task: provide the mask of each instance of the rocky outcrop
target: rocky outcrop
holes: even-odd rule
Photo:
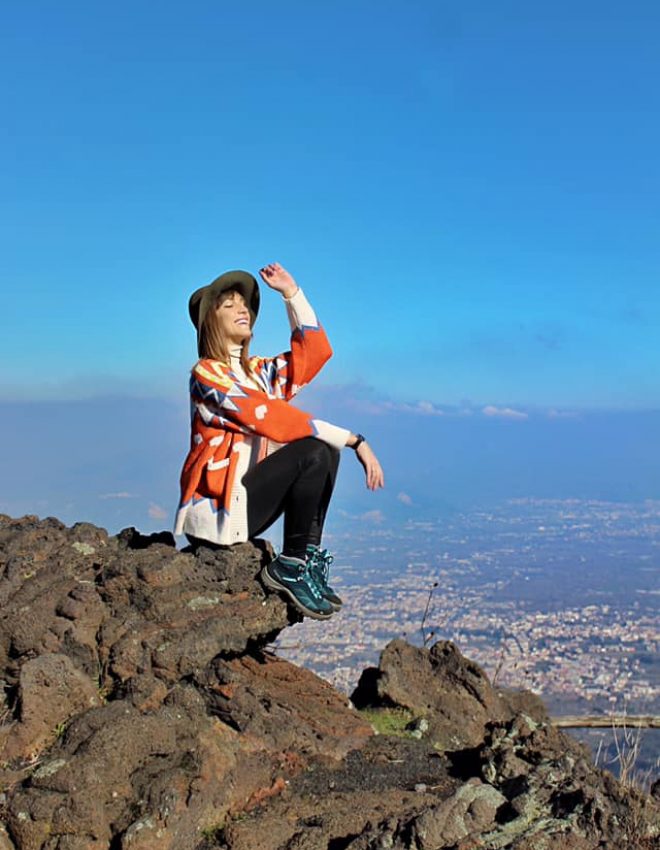
[[[507,804],[503,811],[503,822],[497,829],[484,837],[494,849],[508,847],[547,847],[581,846],[575,839],[580,838],[584,847],[597,846],[596,842],[606,835],[615,847],[633,846],[645,836],[637,828],[647,814],[650,822],[657,813],[649,798],[630,789],[626,790],[609,773],[595,769],[586,748],[548,724],[538,724],[527,715],[517,715],[509,722],[489,724],[484,741],[467,760],[454,753],[455,764],[473,763],[475,757],[481,779],[505,795]]]
[[[282,629],[300,619],[277,595],[267,594],[256,577],[270,552],[248,543],[228,550],[201,548],[195,553],[177,551],[167,534],[146,538],[129,529],[114,538],[86,523],[67,529],[57,519],[0,519],[0,666],[5,708],[0,733],[0,781],[8,790],[6,825],[17,848],[195,847],[201,836],[231,810],[244,808],[306,766],[306,760],[317,755],[338,758],[370,737],[371,729],[326,682],[262,651]]]
[[[392,640],[382,652],[378,668],[367,668],[362,674],[351,699],[357,708],[380,707],[400,707],[426,719],[430,734],[444,752],[475,745],[483,740],[487,722],[509,718],[523,706],[541,722],[548,719],[542,703],[532,694],[514,694],[493,689],[484,671],[477,664],[463,656],[455,645],[447,641],[438,641],[430,649],[415,647],[403,640]]]
[[[201,548],[196,556],[176,550],[173,539],[160,534],[154,543],[131,530],[110,538],[103,530],[83,523],[68,529],[52,518],[40,522],[30,516],[16,521],[0,519],[0,611],[0,673],[6,693],[20,691],[17,724],[31,724],[29,705],[54,699],[59,703],[48,722],[61,723],[81,710],[80,700],[107,699],[148,689],[152,702],[170,686],[198,672],[218,655],[239,655],[249,647],[267,644],[286,626],[300,618],[275,595],[266,595],[256,577],[268,552],[247,543],[226,551]],[[75,701],[63,681],[77,672],[95,685],[94,692],[78,687]],[[41,658],[41,673],[26,666],[26,660]],[[21,732],[18,727],[12,729],[12,737]],[[12,757],[19,754],[15,745]]]
[[[541,702],[531,694],[514,694],[494,689],[481,669],[449,643],[440,641],[428,650],[395,639],[383,650],[378,667],[365,670],[352,698],[382,729],[394,729],[391,719],[398,719],[401,738],[373,739],[338,767],[316,771],[296,780],[269,807],[225,828],[221,845],[232,850],[344,847],[348,850],[471,850],[476,847],[518,850],[586,850],[655,847],[660,833],[658,810],[650,798],[635,789],[622,787],[609,773],[594,768],[588,750],[552,726]]]
[[[550,725],[542,705],[532,694],[511,694],[494,689],[481,669],[444,641],[426,650],[395,640],[383,650],[379,667],[366,670],[352,699],[362,712],[315,675],[278,658],[267,647],[277,634],[300,618],[283,600],[262,588],[257,575],[270,553],[265,545],[177,551],[169,534],[143,536],[130,529],[114,537],[86,523],[67,528],[54,519],[0,517],[0,678],[3,684],[0,729],[0,850],[374,850],[466,850],[477,847],[545,850],[650,847],[657,836],[657,803],[593,767],[586,750]]]
[[[347,710],[347,700],[330,685],[311,672],[264,652],[231,659],[218,658],[209,668],[203,683],[210,710],[232,728],[264,747],[284,751],[294,750],[303,754],[322,755],[335,759],[345,756],[349,751],[361,747],[372,733],[371,727],[355,711]]]

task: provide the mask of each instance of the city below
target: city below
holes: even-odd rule
[[[335,554],[331,581],[344,600],[343,609],[326,622],[306,620],[281,636],[278,653],[317,672],[348,694],[354,687],[361,670],[377,663],[379,653],[388,641],[399,636],[419,645],[429,645],[438,639],[453,640],[463,654],[480,664],[492,680],[505,687],[530,689],[541,696],[552,714],[658,713],[660,669],[657,613],[660,594],[660,502],[608,503],[599,501],[526,499],[508,501],[493,508],[430,520],[403,520],[397,527],[378,516],[335,520],[323,542]]]

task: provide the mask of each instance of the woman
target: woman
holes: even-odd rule
[[[262,580],[268,587],[284,592],[303,614],[319,619],[328,618],[342,603],[327,581],[332,556],[321,548],[322,529],[335,480],[341,447],[352,447],[365,471],[367,487],[373,491],[385,485],[379,462],[363,436],[311,416],[288,403],[304,385],[312,380],[332,354],[329,342],[302,290],[282,266],[274,262],[259,270],[263,282],[283,296],[291,327],[291,350],[272,358],[249,356],[249,345],[261,298],[256,278],[244,271],[227,272],[190,296],[189,312],[198,334],[198,360],[190,375],[192,443],[181,474],[181,497],[174,533],[185,533],[194,547],[201,542],[226,545],[256,537],[284,513],[284,539],[282,552],[262,570]]]

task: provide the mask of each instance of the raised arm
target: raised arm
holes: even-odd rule
[[[266,284],[283,296],[291,329],[291,349],[279,355],[262,361],[261,368],[270,373],[269,377],[271,385],[277,384],[284,398],[288,400],[294,397],[301,388],[312,380],[332,355],[332,349],[327,337],[306,297],[291,275],[280,264],[274,263],[261,269],[259,273]]]
[[[269,287],[279,292],[284,298],[291,327],[291,350],[271,359],[262,360],[254,367],[261,370],[265,380],[287,400],[293,398],[302,386],[311,381],[332,355],[332,349],[325,333],[308,301],[292,276],[277,262],[264,267],[259,272],[262,279]],[[366,441],[361,441],[356,452],[356,457],[363,467],[368,489],[375,490],[384,486],[384,475],[378,459]],[[349,431],[319,420],[307,420],[314,422],[319,437],[339,448],[343,445],[353,447],[357,441],[357,436]]]

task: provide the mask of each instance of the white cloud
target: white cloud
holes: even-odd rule
[[[375,524],[379,524],[385,521],[385,516],[381,510],[377,509],[364,512],[360,514],[353,514],[341,508],[337,508],[336,513],[344,518],[348,520],[370,522]]]
[[[320,415],[332,421],[332,417],[339,411],[348,411],[369,416],[378,416],[385,417],[392,414],[405,414],[422,417],[442,417],[446,419],[467,418],[475,416],[523,421],[538,417],[557,418],[581,418],[579,413],[541,406],[524,405],[521,409],[503,405],[486,404],[482,401],[464,398],[458,403],[433,402],[428,399],[410,400],[399,400],[382,396],[377,389],[367,384],[351,384],[347,383],[304,388],[311,402],[303,402],[303,409],[314,409],[314,404],[321,408]]]
[[[426,399],[414,401],[399,401],[380,396],[374,388],[367,385],[357,384],[346,384],[342,385],[329,385],[304,388],[307,398],[312,399],[311,403],[320,401],[322,405],[339,406],[368,415],[385,415],[393,412],[427,416],[444,416],[449,412],[449,408],[445,409]],[[309,402],[302,402],[303,408],[306,403],[309,407]]]
[[[398,493],[397,498],[400,502],[406,505],[412,505],[413,501],[411,497],[406,493],[402,491]]]
[[[363,521],[370,522],[376,524],[380,524],[385,520],[385,516],[381,510],[376,509],[365,512],[358,517]]]
[[[152,502],[149,506],[148,510],[148,514],[150,518],[157,520],[162,520],[167,519],[168,515],[167,511],[160,506]]]
[[[503,408],[499,408],[493,405],[488,405],[482,408],[482,413],[486,416],[519,420],[528,419],[528,413],[510,408],[507,407]]]
[[[414,411],[420,413],[428,415],[434,415],[439,416],[444,415],[444,411],[443,411],[438,408],[432,403],[426,400],[420,400],[413,408]]]
[[[367,406],[361,408],[366,412],[380,414],[394,412],[399,412],[429,416],[444,416],[446,412],[435,406],[432,402],[425,400],[421,400],[414,403],[402,402],[397,402],[389,400],[383,400],[379,402],[369,401],[363,403]]]
[[[137,494],[132,493],[125,491],[118,492],[101,494],[97,497],[104,500],[111,499],[125,499],[138,498]]]

